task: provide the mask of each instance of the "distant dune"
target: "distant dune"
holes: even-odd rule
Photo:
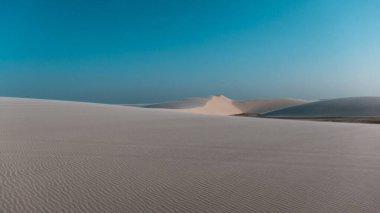
[[[219,115],[232,115],[248,113],[251,114],[256,114],[280,109],[301,104],[307,103],[307,101],[295,99],[280,99],[258,100],[241,100],[243,101],[232,100],[222,95],[212,96],[204,98],[193,98],[174,101],[159,103],[142,106],[148,108],[157,108],[172,109],[180,111],[197,113]]]
[[[160,103],[147,105],[142,107],[149,108],[157,108],[170,109],[185,112],[189,112],[206,114],[221,115],[227,115],[238,114],[242,111],[234,105],[232,100],[221,95],[219,96],[212,96],[204,98],[192,98],[174,101]]]
[[[380,97],[353,97],[351,98],[343,98],[327,100],[318,101],[301,105],[295,106],[266,113],[262,114],[265,117],[276,117],[299,118],[317,118],[340,117],[380,117]]]
[[[198,107],[202,107],[202,106],[206,105],[207,102],[210,101],[211,97],[206,97],[208,98],[191,98],[179,100],[165,102],[152,104],[142,105],[143,107],[148,108],[157,108],[176,109],[186,109]]]
[[[238,108],[238,107],[234,105],[234,101],[222,95],[218,96],[211,96],[208,100],[204,106],[197,107],[185,109],[180,111],[198,113],[216,115],[231,115],[238,114],[242,113],[242,110]]]
[[[0,177],[1,183],[0,212],[12,213],[26,212],[30,213],[51,212],[193,212],[227,212],[311,212],[378,212],[380,208],[380,125],[347,124],[256,118],[245,118],[229,116],[217,116],[147,108],[87,103],[9,98],[0,98]],[[218,102],[229,103],[224,98],[217,98],[211,105]],[[227,111],[236,109],[226,107],[219,110]]]
[[[234,104],[244,113],[249,113],[258,114],[281,109],[289,107],[303,104],[308,103],[308,101],[297,99],[270,99],[266,100],[255,100],[239,101],[235,101]]]

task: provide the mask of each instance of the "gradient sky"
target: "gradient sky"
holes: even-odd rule
[[[38,0],[22,1],[0,1],[0,96],[10,96],[112,103],[146,103],[188,97],[222,94],[235,99],[287,97],[310,99],[352,96],[380,96],[380,1],[376,0],[254,0],[216,1],[198,0],[184,1],[166,0],[112,1],[81,0],[43,1]]]

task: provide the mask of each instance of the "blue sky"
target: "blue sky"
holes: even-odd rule
[[[202,1],[198,0],[186,1],[153,0],[129,1],[86,1],[82,0],[48,1],[0,1],[0,87],[0,96],[10,96],[112,103],[139,103],[160,101],[188,97],[222,94],[236,99],[290,97],[309,99],[354,96],[380,96],[380,0],[270,0]]]

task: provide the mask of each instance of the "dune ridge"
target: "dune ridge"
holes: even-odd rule
[[[294,99],[279,99],[257,100],[233,100],[226,97],[222,95],[217,95],[204,98],[193,98],[180,100],[146,105],[142,107],[149,108],[159,108],[175,110],[187,112],[216,115],[232,115],[248,113],[251,114],[257,114],[267,112],[301,104],[308,103],[308,102],[304,100]]]
[[[230,99],[222,95],[217,95],[219,96],[211,96],[205,104],[205,105],[198,107],[183,109],[180,111],[198,113],[216,115],[229,115],[238,114],[242,113],[242,110],[235,105],[233,100]]]
[[[10,98],[0,98],[0,175],[1,183],[0,212],[12,213],[17,212],[165,212],[363,212],[377,212],[380,207],[380,148],[379,144],[380,126],[375,125],[328,123],[286,120],[193,114],[176,111],[86,103]]]

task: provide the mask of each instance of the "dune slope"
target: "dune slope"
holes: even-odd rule
[[[84,103],[6,98],[0,98],[0,177],[1,183],[0,212],[284,212],[378,212],[380,203],[380,125],[330,123],[223,116],[216,116],[131,107]]]
[[[268,117],[310,118],[315,118],[322,117],[326,118],[331,117],[380,117],[380,97],[354,97],[352,98],[343,98],[327,100],[319,101],[291,107],[274,111],[268,113],[264,113],[263,116]]]

